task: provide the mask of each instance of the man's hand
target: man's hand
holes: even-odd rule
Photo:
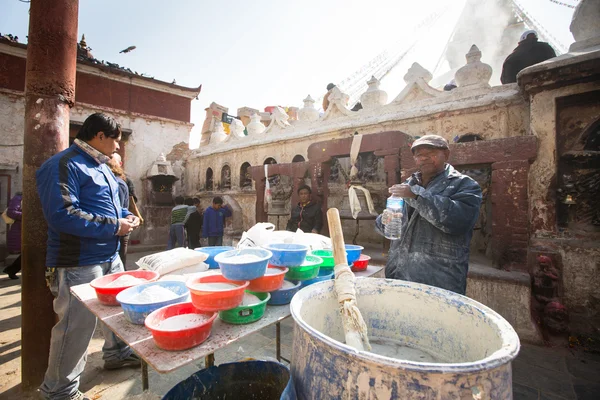
[[[134,229],[138,228],[141,223],[141,222],[140,218],[134,215],[130,215],[125,218],[132,224],[133,228]]]
[[[395,185],[389,188],[389,193],[396,196],[404,198],[409,198],[414,199],[418,196],[412,192],[410,186],[407,184],[398,184],[400,185]]]
[[[117,233],[117,236],[124,236],[128,234],[133,231],[134,227],[133,222],[128,219],[124,218],[120,218],[122,219],[119,219],[119,229]],[[139,218],[138,220],[138,225],[139,223]]]

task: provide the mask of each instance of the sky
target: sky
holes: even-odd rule
[[[459,15],[466,0],[382,0],[224,1],[186,0],[165,1],[151,0],[79,0],[78,36],[85,34],[87,43],[96,59],[109,61],[158,79],[190,87],[203,86],[199,99],[192,102],[192,122],[201,126],[205,115],[204,109],[213,101],[228,108],[230,114],[236,114],[238,108],[246,106],[262,110],[266,106],[275,105],[303,107],[302,101],[309,93],[315,100],[323,95],[328,82],[338,83],[359,69],[384,50],[392,48],[415,32],[414,28],[435,11],[451,5],[441,22],[426,31],[436,37],[449,36],[452,19]],[[539,21],[552,27],[554,33],[568,45],[573,41],[568,28],[573,10],[547,0],[516,0],[529,8]],[[26,43],[29,4],[17,0],[0,0],[0,32],[19,36],[19,42]],[[381,89],[387,90],[390,101],[405,87],[402,77],[412,62],[418,61],[432,72],[438,57],[427,43],[421,52],[412,54],[408,64],[399,65],[400,72],[388,78]],[[118,53],[132,44],[138,48],[126,54]],[[576,4],[578,0],[561,0],[565,3]]]

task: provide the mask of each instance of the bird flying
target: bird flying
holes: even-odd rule
[[[135,47],[137,46],[130,46],[125,49],[120,51],[119,53],[127,53],[137,48]]]

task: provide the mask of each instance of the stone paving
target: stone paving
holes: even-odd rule
[[[600,399],[600,354],[566,347],[550,348],[523,344],[519,355],[513,364],[514,400]],[[204,366],[204,361],[200,360],[170,374],[162,375],[149,369],[150,390],[143,394],[141,388],[141,375],[139,369],[129,369],[113,371],[102,370],[102,355],[101,350],[103,339],[98,329],[89,347],[88,363],[81,379],[81,389],[94,399],[159,399],[173,386]],[[5,274],[0,277],[0,399],[26,399],[39,398],[38,394],[23,394],[20,387],[21,362],[20,358],[21,342],[20,280],[10,280]],[[251,336],[230,345],[216,352],[215,357],[216,364],[242,360],[247,358],[272,359],[276,358],[275,335],[275,324]],[[282,345],[282,356],[291,360],[291,350],[294,322],[289,318],[281,323]],[[128,265],[146,253],[133,254],[128,257]]]

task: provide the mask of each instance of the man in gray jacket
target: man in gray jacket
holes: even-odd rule
[[[411,148],[418,171],[403,184],[395,185],[388,190],[391,194],[404,198],[404,220],[400,239],[392,241],[385,272],[386,278],[399,279],[431,285],[465,295],[468,268],[469,248],[474,226],[477,220],[482,199],[482,192],[477,182],[455,170],[451,165],[447,164],[449,157],[449,148],[446,139],[436,135],[426,135],[416,140]],[[376,225],[381,234],[387,216],[385,212],[377,218]]]

